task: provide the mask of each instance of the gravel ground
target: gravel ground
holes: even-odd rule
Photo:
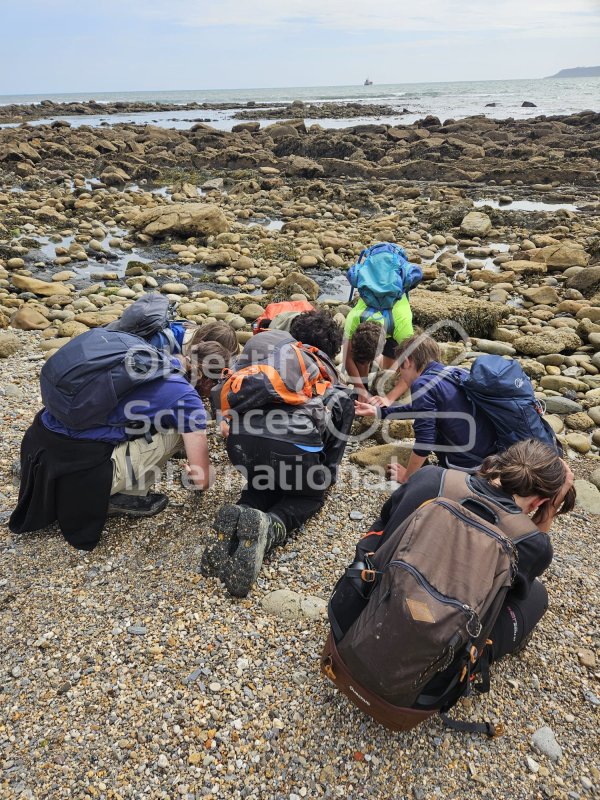
[[[600,788],[598,749],[599,667],[582,665],[579,650],[599,651],[597,543],[598,518],[578,512],[556,525],[554,563],[544,577],[552,603],[527,651],[496,666],[490,695],[465,701],[455,712],[460,718],[502,720],[507,733],[495,741],[446,731],[436,719],[407,734],[391,734],[360,713],[318,673],[318,659],[327,628],[324,618],[284,620],[266,613],[260,604],[266,594],[282,587],[327,599],[357,540],[387,495],[387,486],[365,487],[366,474],[345,463],[339,483],[330,493],[325,507],[300,536],[275,554],[247,600],[231,600],[215,579],[205,579],[198,573],[199,557],[218,504],[235,496],[239,481],[225,478],[226,456],[216,437],[211,440],[222,480],[200,501],[169,483],[170,507],[157,518],[145,521],[110,520],[100,546],[85,556],[70,548],[55,530],[14,538],[4,524],[0,528],[0,798],[136,798],[296,800],[300,798],[467,798],[585,798]],[[0,521],[5,522],[18,494],[11,475],[21,437],[38,407],[39,334],[16,332],[27,347],[0,363]],[[532,733],[549,725],[563,751],[557,762],[531,748]],[[350,511],[363,513],[363,520],[350,519]],[[578,478],[585,461],[573,463]]]

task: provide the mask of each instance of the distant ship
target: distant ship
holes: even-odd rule
[[[370,86],[373,85],[373,81],[368,78],[366,78],[364,82],[365,87],[366,86]]]

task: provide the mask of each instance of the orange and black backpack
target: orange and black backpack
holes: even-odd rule
[[[336,369],[326,355],[316,348],[298,342],[286,332],[281,330],[266,330],[246,343],[232,370],[224,372],[224,379],[217,389],[220,409],[223,415],[242,414],[255,409],[278,404],[301,406],[316,397],[323,397],[337,379]]]

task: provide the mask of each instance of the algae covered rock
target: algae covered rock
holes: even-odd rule
[[[543,333],[521,336],[513,341],[513,345],[518,352],[524,355],[538,356],[548,354],[561,353],[567,350],[575,350],[582,345],[582,341],[574,331],[568,328],[562,328],[560,329],[547,329]]]
[[[431,334],[436,338],[457,340],[462,338],[460,328],[468,335],[483,339],[492,339],[494,331],[498,324],[509,316],[511,309],[507,306],[476,299],[457,293],[440,293],[419,289],[411,293],[410,300],[414,323],[426,330],[434,326],[437,328]],[[443,325],[447,320],[449,325]]]

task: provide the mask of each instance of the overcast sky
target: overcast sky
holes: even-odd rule
[[[360,84],[368,75],[376,84],[435,81],[476,80],[543,77],[566,67],[600,65],[600,0],[0,0],[0,94],[271,87]]]

